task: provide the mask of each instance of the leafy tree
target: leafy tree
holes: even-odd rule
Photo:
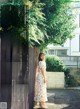
[[[39,45],[41,41],[42,43],[44,40],[44,36],[46,36],[46,26],[45,22],[46,18],[44,16],[44,12],[43,14],[42,9],[44,5],[45,4],[39,3],[37,3],[31,7],[28,11],[28,12],[27,16],[28,14],[27,19],[27,25],[29,25],[29,29],[28,27],[29,33],[29,41],[30,45]]]
[[[2,0],[0,1],[0,5],[16,5],[16,6],[20,5],[24,5],[23,0],[5,0],[5,2]]]
[[[50,43],[59,44],[63,44],[66,40],[67,38],[71,38],[73,37],[72,32],[74,28],[73,21],[73,15],[72,15],[67,12],[71,10],[71,9],[68,3],[68,2],[72,0],[69,0],[37,0],[10,0],[8,5],[12,6],[10,12],[11,12],[11,16],[16,11],[15,9],[17,9],[17,16],[15,16],[19,19],[18,23],[12,24],[13,23],[11,20],[10,24],[11,23],[7,29],[9,30],[13,30],[15,33],[19,33],[17,34],[22,37],[26,40],[28,39],[30,45],[35,46],[39,46],[43,47]],[[24,1],[25,4],[24,7],[20,8]],[[13,7],[15,7],[15,8],[13,11]],[[23,10],[23,14],[21,14],[22,12]],[[14,20],[16,19],[14,18],[13,18]],[[24,23],[23,21],[24,19]],[[23,20],[20,20],[21,19]]]
[[[26,42],[28,39],[29,44],[33,46],[35,45],[39,45],[41,41],[42,43],[44,40],[44,34],[46,37],[46,26],[45,21],[46,19],[43,12],[42,11],[44,4],[42,3],[38,3],[38,1],[28,1],[26,0],[27,2],[24,1],[25,5],[22,4],[24,3],[20,1],[22,0],[10,0],[10,1],[3,5],[2,4],[1,13],[2,18],[1,21],[1,25],[4,31],[5,30],[11,31],[13,32],[18,36],[19,36],[23,37]]]
[[[69,14],[69,11],[71,11],[71,7],[69,5],[71,4],[67,3],[71,1],[69,0],[59,0],[61,1],[57,0],[35,0],[32,2],[32,6],[33,7],[29,8],[29,17],[28,21],[29,29],[29,40],[30,44],[35,45],[41,44],[41,47],[44,48],[44,46],[45,46],[50,43],[59,44],[61,45],[62,44],[66,41],[67,38],[72,38],[73,36],[72,32],[73,32],[75,26],[73,25],[74,23],[73,15]]]
[[[28,23],[30,28],[29,29],[30,33],[29,31],[29,39],[31,39],[30,42],[31,44],[31,41],[34,46],[37,42],[38,43],[37,46],[40,42],[42,48],[45,48],[43,47],[50,43],[59,44],[61,45],[62,44],[66,41],[67,38],[72,38],[73,36],[73,34],[72,33],[75,27],[73,24],[74,24],[74,19],[73,15],[69,14],[69,11],[71,11],[71,8],[69,3],[67,3],[71,1],[69,0],[44,0],[46,1],[42,0],[41,1],[39,0],[34,0],[36,5],[33,6],[35,7],[28,9],[30,10],[29,13],[30,16],[28,21],[31,21]],[[37,15],[40,15],[40,13],[42,17],[41,18]],[[43,8],[42,10],[42,6],[43,5],[44,5]],[[40,2],[39,4],[40,1],[42,5],[41,4],[40,6]],[[41,21],[38,20],[41,19]],[[33,31],[32,29],[33,27]],[[39,7],[36,7],[37,6]],[[32,10],[34,11],[31,11]],[[45,14],[42,14],[43,13]],[[32,22],[34,23],[31,23]],[[42,41],[43,40],[45,41]]]
[[[75,27],[74,24],[74,16],[71,14],[68,13],[71,11],[70,3],[66,3],[70,1],[70,0],[67,1],[63,0],[58,1],[60,0],[42,0],[43,4],[45,1],[45,5],[46,4],[44,8],[44,12],[46,17],[46,25],[48,25],[47,32],[47,33],[49,37],[46,39],[45,40],[46,45],[50,43],[59,44],[61,45],[62,44],[66,41],[67,38],[72,38],[73,36],[73,34],[72,33]],[[45,46],[45,44],[42,45]]]

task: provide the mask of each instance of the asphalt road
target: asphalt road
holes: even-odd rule
[[[48,100],[47,104],[49,108],[50,109],[80,109],[80,90],[76,89],[64,89],[62,90],[48,90]]]

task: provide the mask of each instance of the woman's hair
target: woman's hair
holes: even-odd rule
[[[38,59],[39,61],[43,61],[42,55],[44,55],[44,53],[40,53]]]

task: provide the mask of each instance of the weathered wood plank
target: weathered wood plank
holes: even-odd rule
[[[15,45],[14,43],[13,50],[12,65],[12,82],[13,80],[12,85],[12,105],[11,109],[29,109],[28,106],[28,85],[25,80],[26,78],[27,80],[26,75],[27,71],[25,70],[27,70],[27,66],[26,63],[27,65],[26,60],[27,56],[27,52],[25,52],[26,48],[23,48],[26,46],[23,46],[23,47],[17,44]]]
[[[27,91],[28,89],[26,88],[28,88],[26,84],[25,85],[23,84],[16,84],[14,83],[12,87],[12,108],[10,109],[29,109],[27,108],[26,107],[26,102],[27,104],[26,99],[26,93],[29,93]]]
[[[34,93],[34,85],[35,79],[36,65],[37,56],[38,54],[37,53],[39,52],[35,50],[38,50],[34,48],[30,48],[29,51],[29,109],[33,109]]]
[[[8,33],[4,33],[2,34],[1,43],[1,84],[10,84],[11,86],[12,82],[12,48],[11,45],[12,47],[11,42],[11,38],[10,40],[11,35]]]

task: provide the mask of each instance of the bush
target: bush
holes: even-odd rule
[[[60,60],[58,56],[48,56],[47,55],[46,60],[47,71],[60,72],[64,72],[65,76],[65,80],[66,86],[70,86],[68,87],[73,86],[77,86],[78,84],[74,77],[71,75],[70,74],[70,69],[66,67],[62,61]]]
[[[48,56],[47,55],[46,60],[47,71],[54,71],[59,72],[57,71],[61,72],[64,71],[62,72],[66,71],[66,68],[62,61],[58,58],[60,57],[54,56]]]
[[[68,87],[78,86],[79,85],[77,81],[72,75],[68,75],[68,77],[67,75],[65,79],[67,87]]]

